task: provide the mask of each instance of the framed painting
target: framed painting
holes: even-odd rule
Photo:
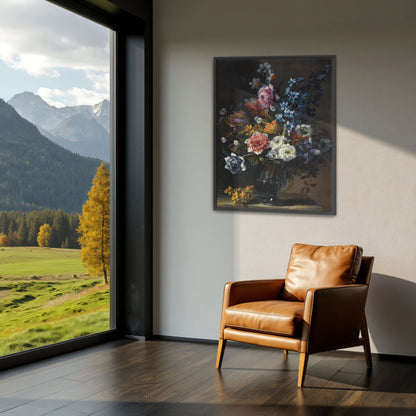
[[[291,57],[252,57],[214,58],[214,98],[215,124],[214,209],[230,210],[322,214],[336,214],[336,190],[335,172],[336,150],[335,69],[335,56],[295,56]]]

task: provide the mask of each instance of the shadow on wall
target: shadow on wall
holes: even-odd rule
[[[412,356],[416,356],[416,335],[414,321],[416,314],[416,283],[400,278],[377,273],[373,273],[369,289],[366,311],[370,335],[377,349],[381,353]]]

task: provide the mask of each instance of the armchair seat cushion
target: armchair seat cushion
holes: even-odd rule
[[[277,300],[260,301],[241,303],[224,309],[224,316],[225,326],[245,330],[265,333],[283,336],[294,337],[300,336],[304,307],[304,303],[291,301]]]

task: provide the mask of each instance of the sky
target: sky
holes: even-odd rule
[[[87,104],[92,105],[109,98],[110,78],[109,70],[110,66],[109,48],[110,30],[44,0],[2,0],[2,12],[0,16],[0,97],[6,101],[18,93],[29,91],[39,95],[50,104],[58,107]]]

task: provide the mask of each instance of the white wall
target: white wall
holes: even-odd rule
[[[218,334],[223,284],[232,280],[284,276],[292,243],[299,242],[318,244],[357,244],[363,246],[365,255],[375,255],[375,268],[367,305],[367,311],[374,352],[416,356],[415,318],[416,314],[416,77],[415,28],[416,3],[412,0],[355,0],[346,2],[333,0],[257,0],[155,0],[155,107],[155,333],[170,336],[216,339]],[[213,56],[246,56],[315,55],[337,55],[337,216],[226,212],[213,210]]]

